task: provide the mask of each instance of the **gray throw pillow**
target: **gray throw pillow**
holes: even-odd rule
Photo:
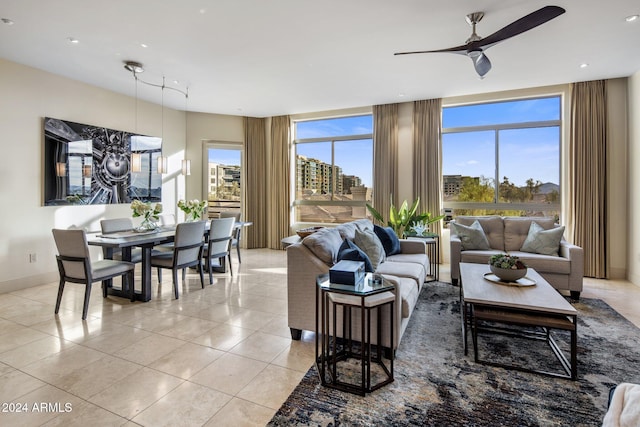
[[[552,228],[553,229],[546,230],[534,221],[532,221],[529,230],[528,235],[523,244],[520,251],[547,255],[558,256],[559,245],[565,230],[564,226]]]
[[[356,229],[355,234],[354,243],[369,257],[374,271],[377,269],[378,265],[384,261],[385,257],[385,253],[384,248],[378,237],[376,235],[373,230],[362,230]]]
[[[475,220],[471,226],[467,226],[453,222],[449,224],[453,229],[454,233],[460,238],[463,251],[464,250],[486,250],[490,249],[490,245],[482,227],[478,220]]]

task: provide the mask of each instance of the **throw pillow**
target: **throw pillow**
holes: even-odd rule
[[[529,230],[528,235],[523,244],[520,251],[548,255],[558,256],[558,253],[560,242],[564,233],[565,227],[561,226],[546,230],[536,222],[532,220]]]
[[[371,261],[367,255],[355,244],[349,240],[345,239],[339,249],[338,254],[337,261],[343,260],[360,261],[364,262],[366,272],[374,272],[374,270]]]
[[[373,230],[361,230],[357,229],[355,233],[354,243],[367,254],[371,262],[374,271],[377,269],[378,265],[384,261],[385,257],[385,252],[381,242],[374,232]]]
[[[455,222],[451,222],[450,225],[453,229],[455,234],[460,238],[463,251],[464,250],[486,250],[490,249],[490,245],[482,227],[478,220],[475,220],[470,227]]]
[[[401,253],[400,242],[396,234],[391,227],[381,227],[377,225],[374,225],[374,232],[381,242],[385,251],[386,256],[394,255]]]

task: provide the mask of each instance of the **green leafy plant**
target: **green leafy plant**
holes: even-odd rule
[[[434,216],[430,213],[417,213],[420,200],[418,197],[410,206],[405,199],[399,209],[395,207],[392,202],[390,207],[389,220],[385,221],[381,214],[369,204],[365,205],[375,220],[384,225],[385,224],[392,228],[399,238],[403,238],[407,230],[417,225],[422,228],[421,235],[429,224],[436,222],[444,218],[444,215]]]

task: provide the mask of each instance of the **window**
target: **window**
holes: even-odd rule
[[[207,175],[206,179],[209,205],[209,214],[215,216],[223,211],[241,212],[242,166],[242,150],[241,145],[230,144],[224,145],[210,144],[207,148]]]
[[[450,216],[463,215],[477,215],[554,216],[559,219],[560,206],[561,96],[448,107],[444,107],[442,116],[443,180],[444,208]]]
[[[342,223],[367,216],[366,203],[371,203],[373,156],[373,122],[372,115],[346,117],[299,121],[294,122],[295,140],[294,138],[295,191],[294,204],[295,222],[328,223]]]

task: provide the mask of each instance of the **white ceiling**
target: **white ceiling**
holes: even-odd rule
[[[0,0],[0,18],[12,19],[13,25],[0,24],[0,57],[130,96],[135,94],[134,76],[123,68],[123,60],[141,61],[146,70],[139,78],[160,85],[164,75],[167,85],[189,90],[189,101],[176,91],[164,90],[164,104],[173,108],[212,113],[264,117],[488,92],[606,78],[626,77],[640,70],[640,20],[627,24],[624,17],[640,13],[639,0],[560,0],[549,2],[526,0],[449,0],[387,0]],[[477,30],[482,38],[548,3],[564,7],[568,12],[542,26],[491,47],[486,52],[494,67],[482,81],[477,76],[468,57],[446,53],[394,56],[393,52],[439,49],[463,44],[471,32],[464,15],[480,10],[486,13]],[[139,84],[139,98],[161,104],[160,89]],[[80,40],[76,45],[68,42],[69,37]]]

